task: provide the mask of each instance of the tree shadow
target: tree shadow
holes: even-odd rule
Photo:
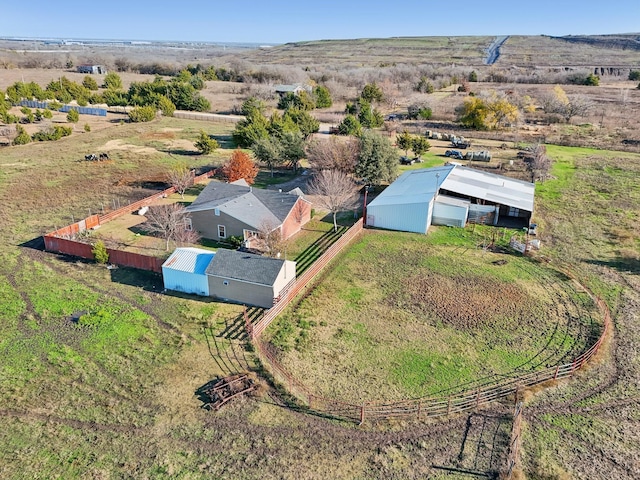
[[[151,271],[133,268],[134,267],[118,267],[110,270],[111,281],[113,282],[141,288],[146,291],[157,292],[163,291],[164,287],[163,280],[161,274]]]
[[[209,137],[213,139],[218,143],[220,148],[227,149],[233,149],[238,148],[233,138],[227,135],[209,135]]]
[[[433,468],[449,472],[470,475],[481,478],[497,479],[509,444],[512,420],[508,415],[476,413],[468,415],[459,451],[456,457],[452,459],[449,465],[432,465]]]
[[[158,150],[162,152],[170,155],[191,156],[198,156],[202,155],[202,153],[198,151],[182,149],[175,149],[166,148]]]
[[[584,261],[589,264],[600,266],[608,267],[618,271],[621,273],[628,273],[636,275],[640,274],[640,259],[636,258],[624,257],[617,257],[613,260],[606,261],[600,260],[592,260],[594,259],[584,260]]]

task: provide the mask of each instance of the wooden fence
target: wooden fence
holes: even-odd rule
[[[398,401],[368,401],[358,404],[341,401],[316,395],[300,381],[293,376],[283,367],[269,347],[259,339],[260,335],[276,316],[312,281],[314,276],[345,246],[362,230],[361,220],[340,239],[304,273],[283,299],[270,309],[253,326],[247,319],[246,324],[249,336],[262,363],[271,371],[273,378],[311,410],[317,413],[350,421],[363,422],[367,419],[380,420],[393,418],[416,419],[446,416],[452,414],[473,411],[486,404],[515,394],[524,388],[573,376],[579,370],[598,352],[611,328],[611,320],[608,308],[602,300],[592,296],[603,316],[604,324],[601,334],[598,339],[590,348],[570,362],[531,372],[514,371],[504,375],[496,375],[453,389],[446,393],[428,397]]]
[[[260,335],[269,325],[289,304],[300,292],[310,284],[318,272],[324,268],[337,254],[363,230],[363,220],[360,219],[348,230],[330,247],[299,277],[296,280],[279,299],[275,305],[264,313],[256,322],[250,323],[246,323],[248,336],[252,341],[257,339]]]
[[[143,207],[148,206],[160,199],[172,194],[176,191],[173,186],[160,192],[102,215],[94,215],[44,235],[45,250],[52,252],[74,256],[87,259],[93,259],[92,245],[75,239],[77,235],[85,230],[95,228],[123,215],[131,213]],[[163,262],[162,258],[108,248],[109,262],[115,265],[137,268],[161,273],[161,267]],[[214,175],[215,169],[194,177],[193,183],[198,183]]]
[[[239,115],[229,115],[210,113],[203,112],[183,111],[177,110],[173,112],[173,117],[178,118],[196,120],[208,121],[217,122],[236,123],[240,121],[245,119],[245,116]]]
[[[501,471],[499,477],[500,480],[511,480],[513,477],[514,470],[518,460],[519,449],[521,442],[521,426],[523,406],[523,402],[520,401],[516,403],[509,445],[508,447],[507,458],[504,467]]]

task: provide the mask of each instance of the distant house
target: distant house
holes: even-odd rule
[[[107,72],[107,68],[102,65],[96,65],[85,64],[77,66],[77,73],[94,74],[106,74]]]
[[[231,250],[219,249],[207,268],[206,272],[209,284],[209,295],[228,301],[269,308],[278,300],[281,294],[296,279],[296,262]]]
[[[403,174],[367,206],[366,222],[368,226],[386,229],[422,233],[426,233],[430,225],[445,225],[462,227],[468,222],[502,225],[518,228],[529,224],[534,208],[534,184],[462,166],[449,165],[441,167],[408,171]]]
[[[281,84],[274,87],[276,93],[282,97],[283,96],[288,93],[292,93],[298,95],[304,91],[310,92],[310,87],[300,84],[293,84],[289,85]]]
[[[185,209],[190,215],[192,227],[203,237],[215,240],[224,240],[231,236],[240,236],[246,241],[258,236],[261,231],[278,229],[282,238],[287,239],[296,233],[310,220],[311,204],[296,190],[289,193],[255,188],[248,185],[244,180],[229,183],[211,181],[191,205]]]
[[[198,248],[184,247],[175,250],[162,266],[164,287],[169,290],[218,298],[222,300],[249,305],[270,308],[296,279],[296,262],[225,249],[219,249],[215,252]]]

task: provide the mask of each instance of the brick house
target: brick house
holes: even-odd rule
[[[250,186],[243,180],[230,183],[212,181],[207,185],[193,203],[186,208],[191,220],[191,225],[202,237],[220,241],[232,236],[240,236],[248,243],[262,231],[278,229],[283,239],[289,238],[296,233],[310,220],[311,206],[298,189],[287,192],[276,191],[254,188]]]

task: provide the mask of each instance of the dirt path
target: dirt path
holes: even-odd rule
[[[287,192],[292,190],[296,188],[300,188],[304,193],[307,193],[307,183],[311,176],[311,170],[305,168],[300,175],[289,181],[278,184],[268,186],[267,189],[272,190],[282,190],[282,192]]]

